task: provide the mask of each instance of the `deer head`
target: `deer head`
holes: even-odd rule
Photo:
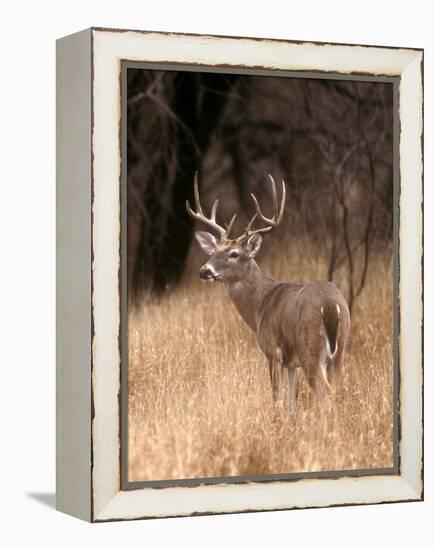
[[[203,251],[211,257],[209,261],[200,268],[200,277],[205,280],[224,282],[228,281],[233,282],[243,279],[249,263],[254,259],[261,247],[263,239],[262,235],[270,232],[280,224],[283,218],[286,194],[285,185],[282,179],[282,193],[281,202],[279,207],[275,180],[269,175],[270,182],[272,187],[273,209],[273,217],[269,218],[264,215],[254,194],[251,194],[256,208],[255,213],[239,237],[231,238],[230,234],[237,214],[223,227],[216,222],[216,217],[219,200],[215,201],[212,207],[210,217],[206,218],[200,203],[198,177],[196,172],[194,184],[194,191],[196,211],[192,210],[188,200],[186,204],[187,211],[191,217],[209,226],[218,234],[217,238],[211,233],[204,231],[196,231],[195,236]],[[258,218],[264,223],[264,227],[253,229],[253,225]]]

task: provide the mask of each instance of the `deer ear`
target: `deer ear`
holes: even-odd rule
[[[261,247],[263,240],[263,236],[259,233],[257,233],[250,236],[247,242],[247,249],[250,257],[254,258],[259,251]]]
[[[202,231],[195,232],[195,236],[203,251],[210,256],[214,253],[217,246],[217,240],[213,235],[208,232]]]

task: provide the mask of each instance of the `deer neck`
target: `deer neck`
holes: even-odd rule
[[[250,260],[245,277],[241,280],[237,281],[228,281],[224,283],[230,297],[244,321],[256,332],[257,326],[258,313],[264,296],[269,288],[273,285],[272,279],[266,277],[254,260]]]

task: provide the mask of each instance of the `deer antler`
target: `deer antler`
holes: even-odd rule
[[[267,218],[262,212],[257,199],[253,193],[251,193],[256,208],[256,212],[247,225],[244,234],[239,238],[244,238],[256,233],[267,233],[279,226],[283,218],[285,205],[286,193],[285,183],[282,178],[282,194],[280,208],[279,210],[277,193],[275,181],[271,175],[268,176],[272,187],[273,211],[273,218]],[[250,229],[258,216],[267,226],[265,227],[254,230]]]
[[[191,208],[188,199],[186,202],[186,208],[189,215],[193,218],[207,225],[219,233],[221,240],[229,238],[229,234],[231,230],[236,217],[235,213],[230,221],[225,228],[216,223],[216,216],[219,200],[217,199],[212,206],[210,219],[206,217],[202,209],[200,202],[198,178],[198,174],[196,171],[194,181],[194,192],[196,211],[195,213]]]
[[[286,195],[285,183],[282,178],[282,194],[280,208],[279,208],[276,185],[273,177],[269,175],[270,182],[272,187],[273,211],[273,217],[269,218],[264,215],[254,194],[251,194],[255,204],[256,211],[241,236],[235,240],[239,241],[256,233],[267,233],[278,227],[283,218]],[[189,215],[193,218],[207,225],[219,233],[221,240],[229,239],[229,235],[231,231],[236,217],[235,213],[229,223],[224,227],[219,225],[216,221],[216,216],[219,200],[217,199],[212,206],[210,218],[207,218],[204,213],[200,202],[198,178],[198,173],[196,172],[194,180],[194,192],[196,212],[192,210],[188,200],[186,202],[186,208]],[[255,221],[259,217],[267,226],[253,230],[252,227]]]

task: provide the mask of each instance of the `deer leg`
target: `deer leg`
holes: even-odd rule
[[[273,400],[279,408],[283,406],[282,389],[282,378],[283,362],[282,353],[279,347],[276,351],[276,356],[269,360],[269,364],[270,376],[272,388]]]
[[[320,404],[328,410],[331,408],[331,386],[328,379],[326,350],[322,348],[316,349],[312,349],[304,348],[299,351],[299,356],[300,362],[305,373],[309,384]]]
[[[327,369],[327,376],[330,383],[334,388],[340,380],[342,376],[343,366],[345,351],[344,346],[338,347],[338,351],[335,357],[329,361]]]
[[[332,395],[330,389],[330,385],[324,381],[323,377],[318,368],[316,372],[312,373],[308,376],[308,380],[309,384],[317,398],[319,405],[327,412],[331,410],[332,404]]]
[[[288,380],[289,400],[290,410],[291,416],[295,419],[296,415],[297,403],[298,392],[299,382],[300,369],[295,367],[289,366],[288,369]]]

